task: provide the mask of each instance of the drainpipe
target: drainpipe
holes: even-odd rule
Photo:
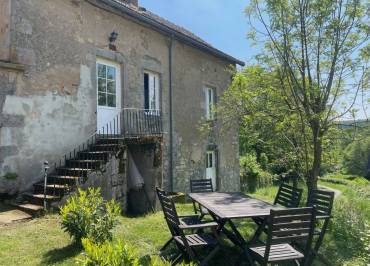
[[[173,111],[172,90],[172,55],[173,39],[173,35],[170,36],[169,49],[169,150],[170,154],[169,159],[169,172],[170,170],[169,176],[170,186],[170,190],[172,193],[174,188],[174,184],[173,173],[174,175],[173,166]]]

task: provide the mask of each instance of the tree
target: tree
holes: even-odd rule
[[[285,103],[284,97],[280,92],[279,86],[279,81],[277,73],[271,72],[258,65],[248,66],[241,71],[234,73],[232,82],[229,88],[222,97],[221,101],[216,110],[220,115],[221,120],[224,124],[231,123],[230,125],[226,125],[222,128],[229,128],[235,120],[239,121],[240,131],[240,155],[255,154],[258,163],[265,166],[264,170],[268,170],[275,174],[280,174],[289,172],[293,172],[300,176],[308,166],[307,160],[311,160],[306,155],[304,147],[306,143],[303,137],[302,128],[299,123],[299,119],[296,114],[289,109]]]
[[[306,157],[313,156],[306,174],[309,192],[317,187],[317,179],[320,173],[323,150],[323,141],[334,121],[341,117],[352,109],[358,93],[369,87],[369,70],[367,65],[370,53],[369,36],[370,32],[369,17],[369,8],[364,1],[353,0],[251,0],[251,4],[246,10],[252,29],[249,37],[257,41],[261,41],[266,45],[263,54],[259,56],[259,60],[279,75],[279,92],[289,110],[299,121],[303,137],[308,145],[303,146]]]

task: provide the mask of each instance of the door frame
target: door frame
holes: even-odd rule
[[[123,99],[122,74],[123,69],[122,64],[113,60],[106,59],[101,57],[96,57],[95,64],[95,81],[96,87],[95,85],[96,99],[96,129],[100,131],[100,128],[98,128],[98,115],[99,109],[114,110],[121,110],[123,106]],[[106,65],[107,66],[114,67],[116,70],[116,107],[103,106],[99,106],[98,89],[98,64]],[[114,118],[113,116],[112,119]]]

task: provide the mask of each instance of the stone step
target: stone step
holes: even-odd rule
[[[110,154],[112,154],[112,151],[84,151],[82,152],[78,152],[77,154],[77,158],[83,160],[102,160],[107,161],[109,157]]]
[[[48,176],[48,183],[51,184],[55,184],[53,183],[72,186],[76,184],[79,180],[81,177],[76,176],[72,175],[54,174],[52,174]]]
[[[91,160],[85,159],[86,160],[79,159],[81,160],[76,159],[66,160],[66,167],[71,167],[71,168],[75,167],[80,168],[84,168],[99,169],[99,167],[106,161],[102,160]]]
[[[96,144],[91,147],[92,152],[93,151],[108,151],[112,152],[116,150],[120,146],[117,144]]]
[[[109,137],[105,138],[101,137],[103,138],[99,138],[96,140],[97,144],[117,144],[122,143],[125,139],[126,138],[120,137]]]
[[[57,168],[56,170],[59,176],[60,175],[73,176],[77,176],[86,177],[88,172],[91,171],[95,170],[97,169],[89,168],[85,168],[67,167],[59,167],[61,168]]]
[[[44,206],[28,203],[12,203],[11,205],[27,213],[32,215],[33,216],[42,212],[44,208],[42,207]]]
[[[38,194],[28,193],[23,194],[28,197],[40,199],[44,200],[44,197],[45,199],[50,201],[60,199],[60,197],[59,196],[51,195],[47,194],[46,196],[43,194]]]
[[[0,213],[0,225],[3,224],[9,224],[27,221],[32,219],[33,216],[35,216],[43,210],[43,207],[41,206],[25,203],[19,203],[21,204],[14,203],[10,203],[10,205],[15,209],[10,209],[6,211]]]
[[[51,183],[48,183],[46,187],[47,188],[46,192],[48,193],[46,194],[55,195],[53,194],[59,195],[63,195],[64,191],[67,191],[71,186],[67,185],[69,184]],[[34,193],[38,194],[39,193],[43,194],[44,192],[44,184],[43,182],[39,182],[41,183],[34,184]]]
[[[25,193],[24,195],[29,203],[36,205],[38,205],[43,206],[44,202],[44,194]],[[60,196],[52,195],[48,194],[47,196],[46,194],[46,201],[48,205],[52,202],[55,201],[60,200],[61,198]]]

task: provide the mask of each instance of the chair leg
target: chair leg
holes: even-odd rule
[[[311,253],[305,261],[304,265],[311,265],[313,262],[318,253],[319,249],[320,248],[324,238],[329,222],[329,219],[326,219],[321,229],[320,235],[319,236],[315,243],[314,247],[311,251],[310,253]]]
[[[251,244],[252,242],[252,244],[257,242],[257,241],[260,237],[263,232],[263,231],[266,226],[266,218],[258,227],[255,233],[250,241]]]
[[[169,245],[174,239],[171,237],[163,246],[160,250],[160,252],[163,252]]]
[[[182,258],[183,258],[183,254],[181,253],[171,262],[171,266],[173,266],[179,263]]]
[[[200,266],[202,266],[207,265],[207,264],[209,261],[210,260],[215,256],[220,249],[220,247],[218,244],[207,256],[205,259],[204,258],[200,264]]]

